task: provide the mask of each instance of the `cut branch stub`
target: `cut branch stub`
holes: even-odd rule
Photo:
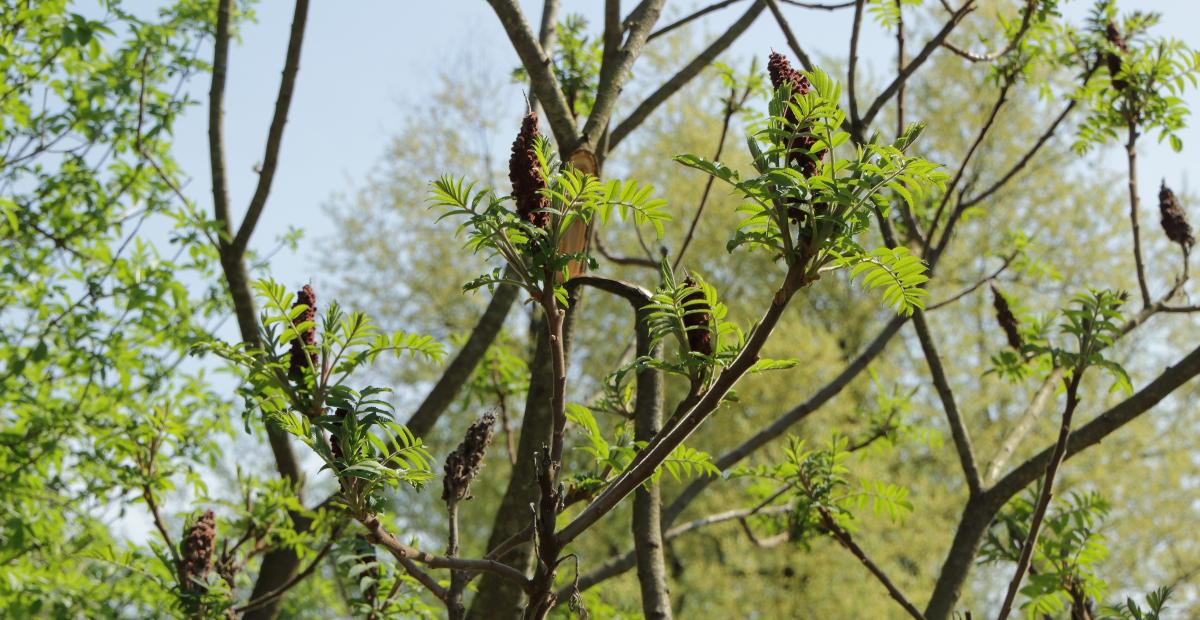
[[[496,417],[489,412],[470,425],[463,440],[454,451],[447,456],[444,466],[444,478],[443,501],[454,502],[470,498],[470,485],[481,469],[487,448],[491,441]]]
[[[179,572],[180,586],[184,591],[196,592],[201,589],[201,583],[206,579],[211,568],[216,534],[215,515],[212,510],[207,510],[186,529],[181,543]]]
[[[1185,252],[1189,252],[1195,241],[1191,227],[1186,217],[1186,213],[1173,191],[1166,185],[1164,180],[1161,186],[1159,194],[1159,207],[1161,214],[1161,224],[1166,235],[1171,241],[1180,245]]]
[[[547,187],[536,152],[536,142],[540,136],[537,113],[531,110],[523,120],[519,134],[513,142],[509,164],[509,174],[518,216],[533,225],[544,228],[549,224],[550,214],[547,210],[550,200],[540,192]]]
[[[585,253],[588,248],[588,243],[591,237],[591,225],[579,219],[575,219],[563,234],[560,240],[559,249],[563,254]],[[568,159],[569,164],[581,172],[594,176],[598,176],[598,162],[594,153],[584,148],[580,148],[571,153]],[[571,261],[568,266],[568,278],[574,278],[586,272],[587,266],[585,261]]]

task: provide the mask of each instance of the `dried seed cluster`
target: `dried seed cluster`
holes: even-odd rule
[[[307,322],[313,322],[312,326],[303,331],[291,341],[289,376],[294,377],[299,377],[303,375],[303,371],[311,361],[312,368],[318,368],[319,359],[316,351],[312,349],[316,343],[316,297],[311,285],[305,285],[297,294],[293,307],[303,305],[307,307],[295,320],[297,325]]]
[[[1167,237],[1172,241],[1180,245],[1185,251],[1189,251],[1195,241],[1191,227],[1186,218],[1186,213],[1173,191],[1165,185],[1165,179],[1161,186],[1159,194],[1159,207],[1161,215],[1161,224]]]
[[[470,498],[470,485],[481,469],[487,448],[491,441],[496,417],[489,412],[469,426],[463,440],[454,451],[447,456],[444,467],[444,483],[443,500],[449,502]]]
[[[797,127],[794,110],[788,107],[783,114],[788,127],[796,134],[787,144],[789,164],[797,166],[806,177],[815,176],[819,163],[825,153],[807,153],[816,142],[816,138],[812,135],[807,127]],[[769,57],[768,70],[773,88],[777,90],[785,84],[789,85],[793,98],[803,96],[811,90],[811,85],[807,78],[792,67],[784,55],[772,51]]]
[[[530,111],[523,121],[520,132],[513,143],[509,166],[509,175],[512,186],[518,216],[531,224],[543,228],[549,226],[550,214],[543,210],[549,207],[549,200],[539,192],[547,186],[536,154],[536,143],[539,136],[537,112]]]
[[[212,510],[207,510],[194,522],[186,529],[181,546],[181,554],[179,570],[181,584],[184,589],[191,590],[198,588],[198,582],[203,582],[210,571],[215,545],[216,532],[215,515]]]
[[[1022,343],[1018,328],[1018,322],[1011,310],[1006,299],[1000,292],[996,286],[992,283],[991,288],[993,295],[993,303],[996,313],[996,319],[1006,336],[1009,345],[1015,350],[1020,351]]]
[[[1111,21],[1107,23],[1105,30],[1105,38],[1119,53],[1111,50],[1107,53],[1105,58],[1107,67],[1111,77],[1114,88],[1120,91],[1126,89],[1127,83],[1124,79],[1118,79],[1116,76],[1120,73],[1122,66],[1121,54],[1128,53],[1128,47],[1116,25]]]
[[[688,276],[683,282],[683,286],[697,289],[687,295],[681,300],[684,311],[683,323],[686,330],[689,350],[709,356],[713,355],[713,341],[710,326],[712,315],[705,293],[699,289],[698,284],[692,277]]]
[[[340,439],[338,430],[331,432],[330,441],[331,453],[335,459],[340,460],[344,458],[344,454],[340,444]],[[336,426],[340,429],[343,420],[350,412],[344,408],[337,408],[334,415],[339,419]]]

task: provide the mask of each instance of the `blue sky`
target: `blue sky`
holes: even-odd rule
[[[349,191],[362,183],[402,124],[406,110],[434,91],[437,76],[464,46],[481,51],[495,72],[505,76],[518,62],[490,7],[482,0],[317,0],[312,3],[298,82],[272,193],[252,246],[265,252],[290,225],[304,229],[308,239],[328,236],[330,222],[321,207],[336,193]],[[226,105],[226,138],[230,185],[235,211],[245,210],[257,178],[252,168],[260,160],[276,94],[291,19],[292,1],[264,0],[256,6],[257,22],[246,26],[231,52]],[[187,191],[197,203],[211,208],[206,129],[206,103],[190,109],[177,128],[177,156],[191,179]],[[782,8],[814,57],[846,55],[850,11],[825,12],[786,6]],[[1142,206],[1152,210],[1158,178],[1165,176],[1178,188],[1200,172],[1196,159],[1147,141],[1140,154],[1141,178],[1147,179]],[[1200,3],[1189,0],[1124,0],[1122,7],[1161,11],[1167,16],[1158,32],[1180,38],[1193,47],[1200,47]],[[774,21],[766,12],[727,54],[725,60],[763,56],[771,49],[787,50]],[[869,77],[873,66],[883,68],[892,62],[893,39],[871,22],[865,27],[860,52]],[[315,260],[281,252],[271,262],[272,275],[291,286],[314,278]],[[742,2],[705,18],[703,28],[709,33],[719,32],[745,10]],[[600,0],[563,0],[562,13],[582,13],[599,24]],[[512,85],[509,100],[514,122],[524,107],[520,85]],[[1082,17],[1093,3],[1083,0],[1065,2],[1067,16]],[[676,0],[668,3],[669,15],[679,15],[702,3]],[[1184,132],[1185,149],[1200,148],[1200,130],[1193,127]],[[529,21],[536,23],[541,1],[522,0]],[[203,103],[208,80],[195,83],[192,95]],[[1200,99],[1194,91],[1187,96],[1194,109],[1200,109]],[[910,36],[910,46],[918,45],[922,37]]]

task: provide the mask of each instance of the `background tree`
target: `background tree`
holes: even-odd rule
[[[7,607],[33,614],[350,615],[373,617],[454,611],[464,581],[473,615],[520,614],[524,589],[542,613],[582,592],[592,614],[744,613],[748,601],[765,614],[949,616],[952,611],[997,609],[1023,547],[1030,549],[1029,579],[1017,602],[1032,612],[1094,618],[1103,604],[1160,585],[1177,585],[1169,607],[1187,605],[1196,558],[1188,538],[1164,552],[1151,537],[1180,536],[1192,518],[1189,411],[1172,398],[1200,368],[1190,348],[1186,237],[1177,221],[1160,235],[1135,163],[1143,133],[1171,141],[1186,112],[1174,97],[1194,76],[1196,53],[1153,37],[1153,19],[1097,3],[1088,21],[1067,22],[1052,2],[943,4],[743,2],[733,29],[695,42],[698,18],[738,3],[715,3],[668,25],[661,2],[608,3],[597,34],[547,1],[537,37],[514,2],[491,2],[513,44],[559,154],[585,172],[653,182],[673,218],[656,240],[652,217],[619,229],[562,227],[561,237],[512,224],[501,202],[470,221],[512,235],[528,260],[573,261],[584,230],[599,265],[567,286],[570,310],[553,340],[538,307],[557,313],[548,293],[514,313],[515,300],[555,288],[551,274],[519,279],[520,259],[492,295],[458,296],[457,285],[478,275],[447,223],[425,208],[426,182],[449,171],[508,192],[485,136],[508,142],[518,122],[495,113],[494,77],[455,77],[394,151],[397,159],[337,216],[336,254],[312,295],[296,299],[275,283],[251,288],[249,240],[267,205],[299,63],[308,3],[298,2],[257,188],[242,218],[227,198],[221,117],[228,45],[246,11],[230,2],[178,4],[149,21],[111,4],[94,20],[58,3],[5,5],[5,242],[13,258],[5,274],[5,554]],[[773,253],[725,252],[728,238],[781,244],[784,266],[811,260],[782,230],[820,231],[830,206],[857,229],[825,248],[905,247],[931,270],[923,310],[910,280],[898,314],[836,270],[780,308],[762,357],[800,360],[792,369],[750,376],[680,452],[655,451],[709,416],[739,367],[732,325],[751,326],[779,285]],[[945,162],[945,189],[898,185],[861,218],[830,187],[793,175],[728,191],[726,180],[859,160],[837,187],[859,192],[860,159],[824,156],[839,125],[851,145],[898,142],[926,160]],[[796,68],[815,69],[788,17],[825,8],[853,13],[849,58],[819,57],[824,68],[845,71],[841,98],[817,71],[795,79],[778,64],[704,70],[756,19],[773,19]],[[208,100],[214,212],[198,211],[169,152],[170,123],[189,102],[170,86],[204,67],[212,70]],[[500,425],[470,502],[450,507],[451,543],[437,556],[448,523],[438,494],[388,488],[429,478],[482,408],[498,410]],[[898,72],[866,87],[856,50],[867,19],[898,35]],[[1053,330],[1083,284],[1132,293],[1116,318],[1116,296],[1085,297],[1069,325],[1085,344],[1107,319],[1112,342],[1083,357]],[[242,368],[246,407],[230,408],[232,391],[182,355],[199,342]],[[1058,429],[1076,428],[1039,537],[1029,535],[1040,488]],[[106,511],[140,502],[157,537],[143,544],[114,535]],[[608,208],[646,207],[596,183],[576,211],[597,224]],[[556,488],[539,449],[563,428],[563,509],[543,502]],[[742,198],[772,194],[778,230],[743,227]],[[275,467],[251,473],[229,469],[232,447],[271,446]],[[1094,154],[1116,137],[1127,145],[1128,183],[1098,169]],[[759,138],[782,151],[755,156],[740,145],[771,108],[776,130]],[[689,330],[658,351],[654,327],[675,311]],[[210,335],[224,314],[237,318],[241,344],[221,345]],[[439,359],[441,348],[417,332],[455,343],[444,371],[390,351]],[[1127,370],[1132,388],[1105,393],[1112,380],[1084,366]],[[995,325],[996,294],[1013,310],[1017,339]],[[899,252],[878,253],[866,279],[881,282]],[[540,503],[538,544],[500,544],[535,530],[528,505]],[[576,182],[549,166],[539,174],[570,197]],[[908,118],[930,124],[919,143],[904,137]],[[212,64],[197,60],[197,40],[213,35]],[[713,327],[713,359],[692,337]],[[381,330],[328,298],[378,316]],[[640,486],[660,459],[667,473]],[[560,556],[559,573],[535,561]]]

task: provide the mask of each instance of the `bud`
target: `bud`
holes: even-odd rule
[[[539,136],[537,112],[531,111],[523,120],[520,132],[513,143],[509,166],[509,174],[518,216],[533,225],[544,228],[549,224],[550,214],[544,211],[549,205],[548,199],[539,192],[546,187],[536,151],[536,143]]]
[[[181,587],[185,590],[194,590],[200,587],[197,583],[204,581],[210,571],[215,542],[215,516],[212,510],[207,510],[189,527],[185,531],[183,540],[181,544],[181,555],[179,569]]]
[[[289,376],[295,379],[303,376],[303,371],[311,361],[312,368],[319,368],[319,359],[315,350],[309,350],[310,347],[315,347],[316,341],[316,298],[315,293],[310,285],[305,285],[297,294],[293,308],[300,305],[307,307],[295,320],[296,325],[307,322],[313,322],[312,326],[304,330],[291,340]]]
[[[1173,191],[1165,185],[1165,179],[1161,186],[1159,194],[1159,206],[1161,214],[1161,224],[1168,238],[1182,247],[1185,252],[1189,251],[1195,241],[1191,227],[1187,220],[1185,212]]]
[[[682,305],[684,311],[683,322],[685,327],[690,350],[708,356],[713,355],[713,349],[712,334],[710,329],[711,315],[711,308],[708,304],[704,291],[698,288],[697,282],[689,276],[682,282],[685,287],[697,289],[683,297]]]
[[[1120,91],[1125,89],[1127,85],[1125,80],[1115,77],[1120,73],[1122,66],[1122,61],[1120,55],[1128,52],[1128,48],[1119,31],[1114,23],[1110,21],[1105,28],[1105,38],[1114,48],[1120,52],[1110,50],[1106,54],[1106,63],[1114,88]]]
[[[996,313],[996,319],[1006,336],[1009,345],[1015,350],[1020,351],[1022,344],[1021,338],[1018,329],[1018,323],[1009,306],[1007,300],[993,283],[990,288],[993,294],[993,303]]]
[[[488,413],[470,425],[463,440],[454,451],[449,454],[444,465],[444,483],[443,500],[447,502],[467,499],[470,495],[470,484],[482,468],[486,450],[492,439],[495,415]]]
[[[795,127],[796,119],[794,112],[790,106],[784,112],[785,126],[798,133],[787,144],[789,164],[798,166],[806,178],[816,175],[819,162],[825,153],[808,153],[816,142],[816,138],[810,134],[807,127]],[[805,95],[811,90],[811,84],[805,76],[791,66],[787,58],[781,54],[774,52],[769,55],[768,71],[774,89],[779,90],[784,84],[788,85],[793,98]]]

